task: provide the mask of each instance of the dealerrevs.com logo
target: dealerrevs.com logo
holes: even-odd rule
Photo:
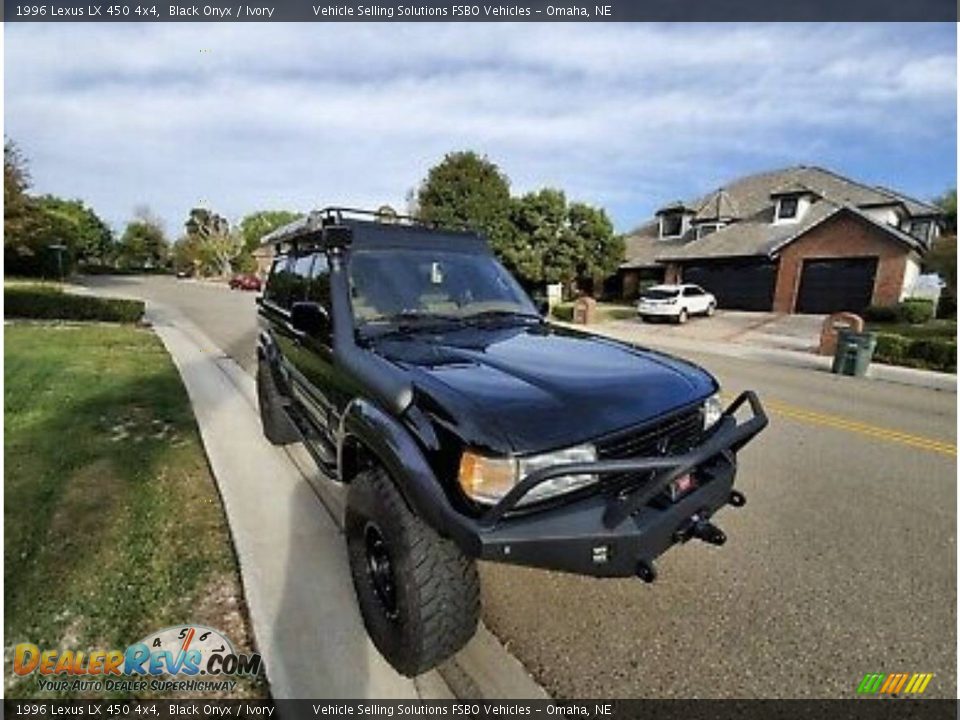
[[[66,649],[42,649],[33,643],[20,643],[14,647],[13,670],[17,676],[36,674],[38,690],[63,691],[114,691],[129,692],[158,691],[162,692],[189,691],[233,691],[238,676],[255,676],[264,668],[260,654],[238,654],[229,640],[215,629],[197,625],[166,627],[123,649],[77,651]]]

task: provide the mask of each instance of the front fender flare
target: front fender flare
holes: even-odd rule
[[[370,401],[357,398],[349,404],[342,415],[338,437],[338,467],[343,467],[344,445],[353,437],[374,454],[395,483],[414,513],[440,534],[451,538],[467,555],[478,556],[480,549],[473,521],[454,509],[420,449],[407,429],[394,418]]]

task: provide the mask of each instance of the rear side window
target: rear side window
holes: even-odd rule
[[[329,265],[326,255],[322,253],[318,253],[314,259],[310,274],[310,278],[306,288],[306,300],[318,303],[326,309],[331,314],[330,285]]]
[[[274,263],[264,295],[265,300],[281,308],[289,310],[293,303],[305,299],[307,287],[310,278],[311,268],[314,258],[313,254],[297,256],[285,256],[277,259]]]
[[[290,305],[290,298],[293,276],[292,271],[293,259],[289,256],[281,256],[274,261],[264,293],[264,300],[279,307],[288,309]]]
[[[290,298],[290,306],[295,302],[302,301],[306,299],[308,285],[310,280],[311,270],[314,261],[315,253],[299,256],[295,258],[292,264],[292,282]]]

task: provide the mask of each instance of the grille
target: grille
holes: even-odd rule
[[[698,407],[677,414],[661,422],[638,429],[627,430],[608,437],[596,443],[598,459],[603,460],[627,459],[633,457],[643,457],[670,456],[682,454],[696,445],[702,433],[702,412]],[[604,475],[603,484],[611,490],[616,490],[645,481],[649,472],[634,472]]]

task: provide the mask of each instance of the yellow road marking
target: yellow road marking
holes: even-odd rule
[[[955,444],[869,424],[839,416],[817,412],[775,401],[764,401],[764,406],[771,414],[778,415],[797,420],[862,434],[871,437],[953,457],[957,457],[957,448]]]

